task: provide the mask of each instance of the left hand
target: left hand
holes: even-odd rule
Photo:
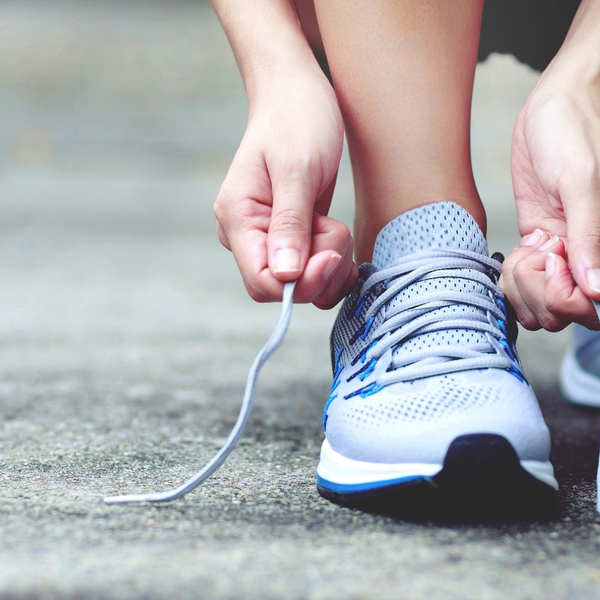
[[[519,227],[522,238],[521,244],[505,261],[500,282],[501,288],[515,309],[520,322],[528,329],[560,330],[573,321],[592,329],[600,329],[600,325],[591,299],[600,301],[600,95],[594,82],[573,81],[573,69],[565,69],[564,63],[554,62],[542,76],[519,115],[514,129],[512,151],[512,173]]]

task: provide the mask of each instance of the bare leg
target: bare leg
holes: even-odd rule
[[[316,14],[335,88],[344,117],[354,175],[356,194],[355,232],[356,254],[358,262],[370,260],[376,235],[391,219],[410,209],[436,201],[451,200],[461,205],[470,212],[485,233],[485,213],[477,192],[472,173],[470,155],[470,111],[474,71],[476,63],[483,0],[352,0],[315,0]]]

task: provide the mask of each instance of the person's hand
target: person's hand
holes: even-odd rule
[[[268,96],[264,95],[252,101],[247,129],[215,203],[218,235],[223,245],[233,252],[247,290],[253,299],[262,302],[281,300],[284,281],[299,280],[294,295],[295,302],[312,302],[320,308],[331,308],[350,290],[357,278],[357,268],[353,261],[353,240],[347,227],[327,216],[333,192],[343,144],[343,122],[333,89],[325,77],[292,73],[270,82]]]
[[[513,134],[512,173],[520,233],[522,237],[521,245],[508,257],[503,266],[500,285],[514,308],[522,325],[528,329],[560,330],[573,321],[593,329],[600,329],[592,300],[600,300],[600,97],[594,85],[585,86],[572,78],[563,62],[550,67],[529,97],[517,120]]]

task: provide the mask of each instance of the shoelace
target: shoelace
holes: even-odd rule
[[[385,311],[385,318],[369,335],[374,340],[362,361],[366,363],[366,369],[372,371],[377,361],[391,349],[392,355],[387,371],[378,377],[376,384],[370,384],[374,391],[393,383],[472,369],[495,368],[507,369],[522,378],[521,372],[516,368],[517,361],[508,342],[506,327],[507,313],[495,281],[490,278],[490,273],[499,274],[501,262],[477,253],[464,250],[439,249],[420,252],[399,260],[391,266],[374,273],[364,282],[360,295],[361,299],[375,286],[383,283],[387,288],[365,312],[366,330],[370,328],[380,311]],[[474,343],[467,345],[438,346],[398,355],[392,351],[414,336],[448,329],[467,329],[484,333],[487,343]],[[390,301],[406,288],[417,282],[436,278],[460,278],[479,283],[488,293],[482,293],[446,290],[423,294],[392,307],[387,306]],[[452,316],[438,310],[458,303],[479,309]]]
[[[293,294],[296,282],[291,282],[284,285],[281,315],[276,327],[268,341],[258,354],[251,367],[247,379],[242,404],[238,418],[229,436],[224,445],[214,457],[195,475],[179,487],[164,492],[106,497],[104,499],[105,504],[116,504],[142,502],[168,502],[179,498],[190,492],[202,483],[220,467],[232,451],[242,435],[250,415],[257,381],[263,365],[282,342],[289,327],[293,300]]]
[[[599,464],[597,474],[597,496],[596,505],[597,513],[600,514],[600,462]],[[594,307],[596,311],[599,320],[600,322],[600,302],[596,301],[593,301]]]
[[[169,502],[182,497],[200,485],[222,465],[232,451],[242,435],[251,413],[257,380],[263,365],[282,342],[289,327],[293,302],[293,294],[296,282],[289,282],[284,287],[281,316],[273,333],[254,361],[248,375],[242,403],[236,423],[224,445],[214,457],[197,473],[179,487],[163,492],[105,497],[104,502],[109,505],[116,504],[147,502]],[[398,278],[376,302],[370,307],[368,312],[373,314],[402,289],[418,279],[431,276],[431,270],[426,269],[415,278],[415,273],[409,274],[414,267],[410,267],[411,262],[407,261],[374,274],[366,280],[361,291],[361,295],[379,282],[389,279]],[[435,294],[429,294],[413,307],[405,303],[402,309],[392,309],[385,322],[380,328],[383,335],[394,327],[392,319],[412,310],[419,310],[422,317],[427,311],[449,305],[449,296],[446,292],[444,300],[434,299]],[[436,251],[428,254],[436,258],[456,258],[457,253],[480,264],[499,271],[500,265],[498,261],[463,251]],[[464,362],[474,358],[476,362],[483,360],[479,353],[483,350],[478,347],[458,351],[454,347],[449,355],[445,351],[443,355],[446,359],[454,357],[454,365],[457,359]],[[398,332],[410,319],[399,319],[397,329],[371,358],[381,357],[385,352],[382,348],[388,348],[399,342],[391,341],[393,334],[395,339],[401,337]],[[499,318],[506,318],[504,311],[499,311],[492,300],[482,306],[478,299],[476,304],[472,298],[464,303],[486,309]],[[470,275],[466,278],[481,282],[493,292],[496,288],[487,275],[474,277]],[[421,334],[436,329],[425,329],[436,325],[442,319],[435,319],[430,323],[424,323],[411,333],[419,330]],[[436,270],[465,268],[462,260],[459,265],[444,266],[440,263],[436,264]],[[403,366],[404,375],[409,365],[404,361],[396,361],[396,368]],[[430,356],[416,357],[414,363],[426,361]],[[468,318],[468,323],[479,322],[484,325],[483,320]],[[600,319],[600,303],[593,303]],[[447,319],[454,324],[465,319]],[[418,262],[423,262],[427,258],[419,256]],[[392,380],[403,381],[411,376]],[[600,512],[600,494],[598,500],[598,512]],[[436,356],[440,358],[440,349],[437,349]],[[479,330],[489,333],[487,327]],[[485,296],[478,294],[484,303]],[[511,363],[507,356],[504,362]],[[477,358],[470,353],[478,353]],[[483,368],[473,366],[465,368]],[[416,265],[417,269],[423,265]]]

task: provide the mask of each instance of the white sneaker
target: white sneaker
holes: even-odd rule
[[[591,408],[600,408],[600,332],[589,330],[579,324],[573,324],[573,342],[569,347],[563,359],[560,372],[559,383],[562,393],[569,402]],[[597,477],[597,510],[600,514],[600,462]]]
[[[582,326],[575,324],[573,328],[573,342],[566,352],[561,368],[559,382],[561,390],[566,399],[575,404],[596,408],[600,408],[600,332],[588,330]]]
[[[486,239],[469,213],[450,201],[416,208],[393,220],[378,234],[372,264],[361,265],[359,282],[342,306],[331,335],[334,380],[322,423],[326,434],[317,471],[318,491],[327,499],[351,505],[402,503],[406,498],[422,492],[479,503],[554,497],[557,485],[549,459],[550,437],[533,391],[525,379],[515,346],[516,324],[509,316],[497,285],[501,262],[488,257]]]

